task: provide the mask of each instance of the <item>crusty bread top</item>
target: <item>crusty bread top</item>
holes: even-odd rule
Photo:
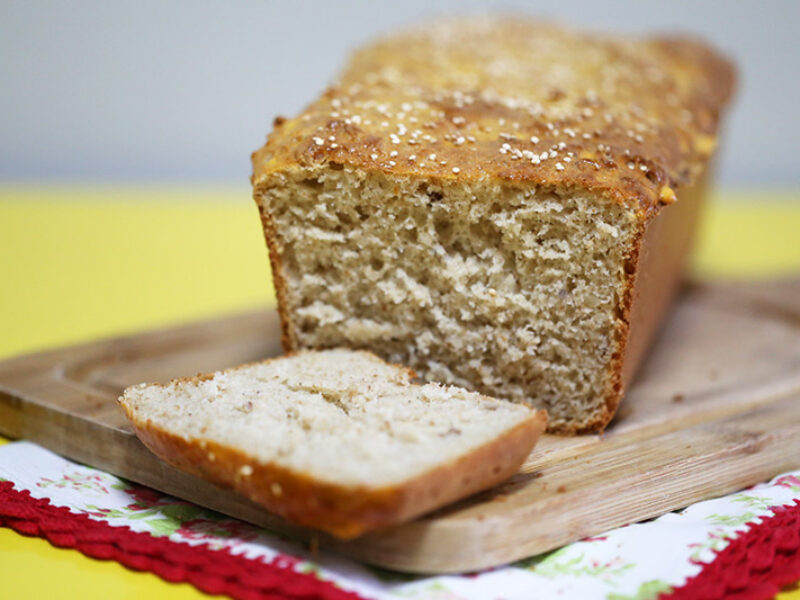
[[[390,37],[357,52],[338,82],[300,116],[290,121],[279,117],[265,147],[253,154],[254,184],[269,185],[270,175],[285,169],[331,163],[387,172],[399,176],[432,177],[467,181],[486,178],[590,189],[644,213],[675,200],[675,189],[692,182],[703,169],[715,144],[719,115],[731,93],[735,76],[731,64],[700,42],[682,37],[640,39],[577,32],[524,18],[475,18],[441,21]]]

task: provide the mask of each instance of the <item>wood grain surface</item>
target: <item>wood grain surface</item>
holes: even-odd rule
[[[321,546],[372,564],[409,572],[454,572],[480,569],[527,557],[624,524],[650,518],[700,500],[731,492],[800,466],[800,281],[753,283],[695,284],[687,287],[606,434],[570,438],[545,435],[518,474],[502,486],[428,515],[418,521],[344,542],[288,524],[240,496],[170,468],[146,450],[131,432],[114,400],[125,386],[142,381],[161,381],[234,365],[281,353],[276,313],[265,311],[16,358],[0,363],[0,433],[9,437],[29,439],[70,458],[299,539],[318,538]]]

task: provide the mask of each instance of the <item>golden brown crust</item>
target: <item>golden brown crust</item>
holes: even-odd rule
[[[567,425],[551,430],[555,433],[576,434],[602,432],[613,419],[626,389],[644,358],[647,350],[680,286],[682,272],[691,249],[694,231],[698,222],[699,211],[705,196],[708,174],[704,173],[694,185],[684,190],[680,204],[663,208],[654,219],[647,221],[635,238],[632,251],[626,264],[625,290],[620,303],[616,350],[610,362],[608,383],[604,396],[604,407],[593,419],[584,423]]]
[[[684,267],[689,255],[709,177],[706,171],[692,187],[684,188],[681,201],[673,206],[666,206],[652,219],[643,223],[635,239],[625,267],[626,278],[619,310],[616,349],[610,362],[608,383],[604,395],[605,400],[603,409],[587,422],[570,424],[551,429],[550,432],[570,435],[602,432],[613,419],[627,387],[644,359],[646,352],[679,288]]]
[[[587,189],[629,205],[646,214],[674,199],[674,191],[695,181],[713,148],[720,113],[731,93],[735,74],[730,64],[703,44],[684,38],[629,39],[576,32],[528,20],[479,18],[439,22],[388,38],[358,52],[338,82],[296,119],[279,121],[265,146],[253,155],[255,185],[266,182],[270,174],[300,165],[344,164],[394,175],[465,181],[491,179]]]
[[[709,175],[705,172],[691,188],[684,189],[681,201],[663,208],[655,219],[649,222],[637,250],[637,258],[633,276],[629,279],[630,303],[628,318],[631,333],[627,340],[625,361],[621,364],[620,375],[623,388],[629,384],[643,359],[647,349],[680,286],[685,264],[689,256],[702,205],[705,199]]]
[[[297,350],[293,328],[293,324],[288,314],[287,285],[281,266],[282,249],[273,223],[268,210],[259,202],[256,194],[255,198],[262,223],[270,262],[273,283],[275,290],[279,319],[281,326],[281,344],[284,352],[291,352]]]
[[[344,539],[350,539],[369,531],[405,522],[454,501],[489,488],[514,475],[531,451],[546,427],[547,417],[545,411],[532,411],[528,418],[504,434],[454,461],[443,464],[402,484],[378,488],[356,487],[316,480],[305,473],[294,471],[272,463],[260,463],[241,451],[202,439],[185,439],[166,430],[147,420],[140,420],[123,397],[118,401],[140,440],[155,454],[176,468],[235,490],[271,511],[297,524],[322,530]],[[180,381],[200,381],[204,376],[200,375]],[[399,367],[413,376],[413,370]]]
[[[631,250],[628,254],[624,267],[625,279],[618,308],[617,323],[615,338],[615,350],[609,362],[607,383],[603,394],[604,402],[600,411],[590,420],[561,427],[558,432],[572,435],[587,433],[601,433],[613,418],[622,399],[625,383],[622,376],[624,366],[635,360],[638,365],[639,356],[629,357],[629,341],[632,333],[631,320],[632,309],[639,304],[634,302],[634,293],[639,267],[643,242],[646,238],[650,223],[642,221],[633,239]],[[677,277],[678,273],[663,273],[665,279]],[[638,327],[634,331],[638,336]]]
[[[318,481],[305,474],[288,470],[274,464],[259,464],[243,453],[217,444],[184,439],[147,422],[137,422],[123,405],[141,441],[155,454],[176,468],[235,490],[283,518],[300,525],[325,531],[343,539],[351,539],[366,532],[405,522],[454,501],[492,487],[514,475],[529,454],[546,426],[546,414],[542,411],[532,412],[531,417],[504,435],[454,462],[442,465],[402,485],[375,489],[350,487]]]

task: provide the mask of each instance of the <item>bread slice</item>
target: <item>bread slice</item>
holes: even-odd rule
[[[601,430],[608,424],[676,290],[687,255],[722,112],[732,91],[734,75],[730,63],[702,43],[681,37],[641,38],[574,31],[525,18],[477,18],[436,22],[388,37],[358,51],[336,83],[296,119],[278,119],[266,145],[253,155],[254,197],[261,211],[283,327],[285,350],[342,346],[369,349],[385,359],[413,367],[423,379],[460,385],[490,395],[547,409],[552,430],[569,433]]]
[[[366,531],[399,523],[498,483],[516,473],[547,424],[545,413],[456,388],[432,384],[413,384],[414,372],[385,362],[367,352],[335,349],[316,352],[309,351],[192,378],[178,379],[166,385],[141,384],[126,389],[119,402],[143,443],[162,459],[180,469],[230,487],[293,522],[327,531],[341,538],[352,538]]]

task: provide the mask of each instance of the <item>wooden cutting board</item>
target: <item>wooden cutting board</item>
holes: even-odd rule
[[[759,482],[786,470],[800,468],[800,280],[754,284],[694,284],[685,291],[614,421],[605,434],[569,438],[545,436],[517,475],[501,486],[406,525],[345,542],[292,526],[239,496],[172,469],[149,453],[131,432],[114,400],[125,386],[142,381],[161,381],[280,354],[278,323],[275,311],[254,313],[16,358],[0,363],[0,434],[29,439],[68,457],[205,506],[303,540],[317,537],[321,546],[375,565],[411,572],[448,572],[477,570],[530,556],[615,527],[644,519]]]

